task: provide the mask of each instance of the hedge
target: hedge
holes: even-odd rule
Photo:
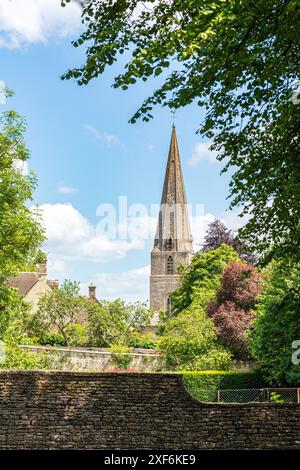
[[[195,398],[209,400],[213,401],[217,390],[220,385],[220,389],[254,389],[267,387],[267,386],[261,375],[257,372],[245,372],[223,371],[197,371],[193,372],[183,372],[183,377],[184,383],[187,389]]]

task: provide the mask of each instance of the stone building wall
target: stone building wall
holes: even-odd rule
[[[179,265],[189,265],[191,261],[191,254],[187,252],[161,251],[158,251],[154,249],[151,254],[151,265],[150,288],[150,307],[157,311],[161,309],[167,310],[168,307],[167,302],[169,295],[180,286],[181,280],[181,275],[176,275]],[[167,261],[169,256],[172,257],[174,265],[174,274],[167,274]]]
[[[168,449],[173,450],[190,449],[300,449],[300,406],[295,404],[247,404],[243,405],[225,404],[208,404],[197,402],[184,389],[181,376],[173,374],[105,374],[28,371],[18,372],[0,372],[0,449],[7,449]]]
[[[180,276],[171,275],[167,276],[167,275],[162,276],[158,275],[150,275],[150,291],[151,307],[155,312],[159,312],[161,308],[166,311],[168,310],[168,299],[169,295],[177,289],[180,285]]]
[[[34,353],[46,354],[49,361],[50,369],[72,371],[107,371],[120,368],[112,353],[107,350],[103,350],[94,348],[51,347],[39,346],[33,346],[23,345],[22,348]],[[153,350],[150,352],[137,352],[118,354],[119,355],[128,357],[130,361],[127,367],[136,371],[147,372],[164,371],[166,367],[163,358]]]
[[[51,292],[52,290],[51,286],[48,284],[47,279],[41,278],[43,279],[39,279],[36,283],[24,297],[24,300],[32,306],[32,310],[33,312],[37,311],[40,298],[47,293]]]
[[[69,347],[37,346],[21,345],[22,348],[33,353],[47,354],[49,361],[49,369],[72,371],[93,371],[100,372],[119,368],[110,351],[103,348],[81,348]],[[133,353],[123,353],[131,359],[127,368],[140,372],[159,372],[169,370],[165,360],[158,352],[152,349],[135,348]],[[241,361],[233,360],[231,366],[231,371],[242,372],[250,372],[255,368],[256,364],[252,361]]]

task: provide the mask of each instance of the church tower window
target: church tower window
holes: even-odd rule
[[[167,274],[174,274],[174,261],[172,256],[168,256],[167,261]]]
[[[170,236],[170,238],[166,240],[166,250],[168,251],[172,251],[174,247],[174,244],[172,239]]]

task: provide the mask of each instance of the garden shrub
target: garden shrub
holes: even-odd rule
[[[22,370],[45,369],[49,369],[49,362],[46,353],[37,353],[31,352],[21,348],[15,341],[11,340],[12,341],[5,342],[4,349],[4,356],[0,364],[0,369],[13,369]]]
[[[151,349],[156,349],[157,347],[157,340],[154,334],[150,332],[146,332],[148,333],[142,333],[140,334],[136,333],[132,335],[128,342],[129,346],[136,348]]]
[[[132,358],[129,354],[125,354],[132,352],[132,349],[120,344],[115,344],[110,347],[110,351],[112,354],[112,358],[116,366],[119,370],[127,370],[132,360]]]
[[[207,369],[222,370],[230,367],[231,355],[228,351],[217,343],[217,335],[216,328],[211,318],[206,315],[202,305],[195,300],[189,307],[181,312],[175,317],[169,319],[166,323],[163,334],[159,340],[159,348],[162,355],[165,359],[168,367],[172,367],[175,370],[184,370]]]
[[[45,334],[39,338],[38,343],[39,344],[43,346],[66,346],[66,343],[63,337],[58,333],[47,333],[49,334]]]
[[[196,398],[204,400],[203,392],[199,392],[206,389],[208,400],[214,401],[215,393],[218,388],[225,390],[226,389],[251,389],[264,388],[266,384],[259,372],[245,372],[223,371],[196,371],[192,372],[186,371],[183,374],[183,380],[186,387],[190,394]]]

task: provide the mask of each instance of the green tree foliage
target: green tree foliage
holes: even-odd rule
[[[38,354],[28,351],[19,345],[28,345],[37,343],[37,338],[33,338],[28,328],[31,320],[31,307],[21,299],[14,289],[4,289],[4,296],[0,298],[6,303],[5,314],[0,316],[1,340],[2,357],[0,363],[0,369],[44,369],[48,368],[48,361],[46,355],[42,353]]]
[[[131,304],[121,300],[95,302],[81,295],[78,282],[65,280],[61,286],[44,295],[40,300],[38,311],[31,318],[25,328],[29,335],[42,344],[108,347],[113,344],[132,345],[133,341],[138,341],[140,334],[145,326],[149,325],[152,314],[146,304],[137,302]]]
[[[180,312],[178,316],[169,320],[166,325],[162,336],[159,341],[159,347],[169,366],[183,370],[225,370],[229,368],[230,364],[230,353],[218,345],[216,329],[212,320],[206,316],[203,306],[194,301],[190,306]]]
[[[299,258],[300,221],[300,160],[294,157],[299,153],[299,104],[291,99],[293,83],[299,74],[299,9],[297,0],[247,0],[243,1],[171,0],[151,0],[146,3],[141,0],[95,0],[84,3],[82,16],[85,30],[73,45],[86,47],[86,63],[65,73],[64,79],[75,78],[80,85],[88,84],[90,80],[100,75],[125,53],[127,61],[124,70],[115,79],[114,86],[125,90],[138,81],[160,76],[158,87],[133,116],[132,123],[141,117],[145,122],[152,118],[152,108],[157,104],[175,109],[195,102],[206,111],[205,121],[199,130],[204,137],[213,140],[213,148],[218,151],[220,161],[226,156],[225,172],[231,166],[235,171],[230,185],[231,207],[243,205],[243,213],[249,215],[249,221],[241,232],[241,238],[247,241],[255,250],[266,251],[278,256],[286,254]],[[62,0],[63,6],[69,0]]]
[[[172,303],[172,313],[175,314],[186,308],[195,300],[202,307],[206,307],[207,303],[215,296],[215,290],[219,287],[221,274],[226,265],[231,262],[239,260],[238,253],[231,247],[224,244],[214,250],[208,250],[205,252],[198,252],[193,258],[191,265],[184,269],[182,276],[182,281],[181,286],[171,295]]]
[[[182,285],[172,295],[172,316],[165,315],[161,325],[161,337],[159,341],[159,347],[171,367],[189,370],[215,369],[216,370],[229,368],[231,354],[217,343],[217,330],[212,319],[206,315],[206,309],[208,305],[216,296],[216,291],[220,285],[222,271],[230,262],[239,260],[237,253],[232,247],[222,244],[218,249],[197,253],[194,257],[190,266],[184,269],[182,276]]]
[[[112,354],[112,358],[118,370],[128,370],[130,364],[132,360],[132,358],[128,353],[132,352],[131,348],[129,348],[123,345],[118,344],[114,344],[110,346],[110,351]]]
[[[24,142],[25,122],[15,111],[3,112],[0,118],[0,284],[2,288],[8,276],[15,275],[27,265],[33,263],[38,252],[38,248],[44,239],[43,231],[40,224],[38,212],[30,210],[26,205],[28,201],[32,200],[33,192],[36,187],[37,181],[33,174],[23,175],[19,167],[29,159],[29,153]]]
[[[90,344],[99,347],[106,347],[112,344],[134,345],[138,341],[144,328],[149,325],[151,317],[154,313],[143,303],[127,303],[119,298],[113,301],[102,301],[91,310],[89,317],[89,325],[88,327]]]
[[[287,383],[300,385],[300,365],[293,364],[292,359],[292,354],[294,350],[292,346],[293,342],[300,339],[300,323],[299,319],[300,305],[300,267],[299,263],[273,262],[265,269],[265,277],[264,288],[257,309],[258,315],[254,323],[254,329],[251,333],[251,346],[252,354],[258,362],[265,378],[270,384],[281,385]]]
[[[24,137],[26,128],[24,119],[14,111],[6,111],[0,115],[0,337],[2,338],[11,320],[23,313],[25,315],[29,308],[20,298],[14,289],[6,287],[6,281],[9,276],[16,275],[19,271],[36,264],[36,259],[40,252],[38,248],[44,239],[43,230],[40,223],[38,212],[29,209],[27,204],[33,197],[33,192],[36,187],[37,181],[33,173],[26,175],[22,174],[21,167],[29,159],[29,152],[26,147]],[[12,92],[7,91],[7,95],[11,96]]]
[[[22,370],[45,369],[49,368],[49,362],[45,353],[36,353],[30,352],[21,347],[16,340],[12,337],[6,337],[5,345],[4,350],[4,356],[0,363],[0,369],[13,369]]]
[[[200,400],[206,399],[208,401],[217,401],[217,390],[220,389],[226,390],[227,389],[249,389],[262,388],[266,386],[266,384],[260,374],[256,372],[211,371],[206,371],[194,372],[183,372],[184,384],[191,395]]]
[[[65,280],[62,285],[43,295],[39,302],[38,311],[32,317],[29,327],[33,335],[39,337],[42,342],[47,342],[48,335],[52,333],[60,335],[63,339],[65,345],[83,345],[85,336],[84,328],[79,323],[81,318],[87,317],[90,311],[93,307],[93,303],[86,298],[80,295],[79,283],[69,280]]]
[[[148,331],[144,331],[138,332],[138,331],[129,336],[131,337],[130,338],[128,342],[129,346],[136,348],[149,349],[156,349],[157,347],[157,336],[158,335],[153,332]]]
[[[0,288],[0,339],[3,339],[6,332],[11,323],[15,321],[20,318],[26,319],[31,309],[31,307],[20,297],[15,289],[3,287],[4,288]]]
[[[101,301],[101,303],[91,310],[89,318],[89,340],[91,345],[99,347],[107,347],[112,344],[117,343],[124,344],[124,340],[128,331],[128,324],[129,312],[124,301],[120,299],[113,301]]]

